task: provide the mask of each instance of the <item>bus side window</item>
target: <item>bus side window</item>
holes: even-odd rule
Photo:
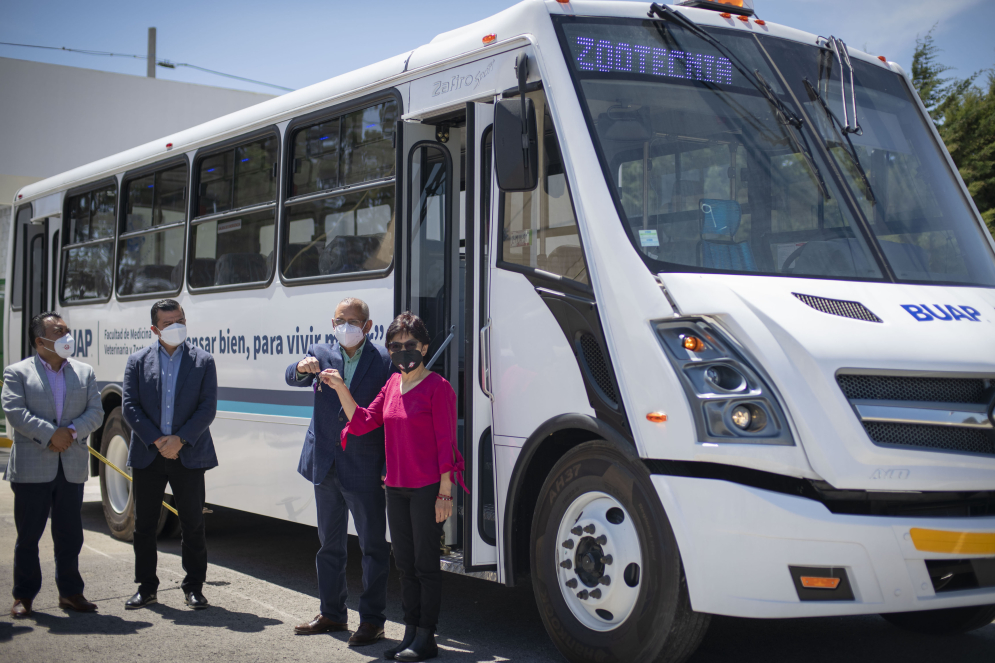
[[[181,288],[185,231],[188,169],[185,163],[126,181],[124,187],[124,198],[122,202],[125,212],[122,216],[119,238],[116,291],[119,296],[176,292]]]
[[[540,161],[542,165],[541,182],[535,191],[522,193],[504,193],[502,203],[502,237],[499,261],[521,267],[537,269],[589,285],[587,269],[556,131],[542,95],[535,95],[536,105],[544,108]]]
[[[117,183],[110,183],[93,190],[69,197],[67,201],[62,233],[65,242],[63,250],[61,292],[62,302],[77,302],[108,299],[111,294],[113,276],[112,272]]]
[[[196,170],[198,174],[197,199],[194,204],[199,216],[191,221],[190,258],[187,268],[189,287],[194,289],[215,286],[225,286],[267,282],[272,275],[275,244],[275,222],[279,139],[275,134],[244,143],[198,160]],[[239,209],[257,207],[250,213],[238,214]]]
[[[392,261],[394,244],[395,151],[393,145],[394,126],[397,118],[397,103],[393,99],[293,130],[290,159],[291,169],[287,192],[286,223],[281,232],[281,272],[284,279],[299,279],[388,270]],[[374,183],[358,191],[355,187],[368,182]],[[306,194],[309,198],[299,201]]]

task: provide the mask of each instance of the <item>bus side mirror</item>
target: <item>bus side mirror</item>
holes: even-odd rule
[[[524,103],[519,99],[501,100],[496,103],[494,113],[493,146],[495,158],[495,169],[499,189],[508,192],[526,192],[535,190],[538,184],[538,137],[536,111],[532,99],[525,98]]]

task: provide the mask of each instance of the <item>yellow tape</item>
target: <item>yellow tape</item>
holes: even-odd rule
[[[915,548],[920,551],[927,552],[972,555],[995,555],[995,532],[961,532],[915,528],[911,528],[910,533]]]
[[[88,445],[86,445],[87,448],[92,455],[105,464],[126,478],[129,482],[133,482],[132,477],[118,467],[94,449]],[[163,501],[163,506],[168,510],[175,515],[179,515],[176,509],[164,502]]]
[[[9,438],[4,437],[0,437],[0,448],[11,448],[13,444],[13,440]]]

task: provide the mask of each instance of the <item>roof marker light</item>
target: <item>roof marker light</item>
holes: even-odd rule
[[[745,23],[747,23],[749,22],[749,18],[746,16],[739,15],[738,17],[737,15],[737,19]]]
[[[567,4],[571,1],[569,0],[558,0],[556,1],[562,4]]]
[[[172,149],[173,145],[171,142],[166,144],[166,149],[168,150]]]
[[[887,63],[887,59],[885,56],[881,55],[882,56],[878,56],[878,59],[883,62],[886,63]]]
[[[486,35],[482,38],[483,45],[490,45],[496,42],[498,36],[494,33],[490,34]]]
[[[652,412],[647,414],[646,417],[648,421],[656,423],[664,423],[669,419],[665,413],[657,411],[658,412]]]
[[[766,24],[765,20],[759,19],[755,19],[755,23],[761,26],[765,26]]]
[[[727,12],[723,12],[719,15],[723,18],[730,19],[732,16],[732,14]]]

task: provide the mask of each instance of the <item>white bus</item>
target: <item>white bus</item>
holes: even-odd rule
[[[904,70],[883,58],[758,18],[748,0],[697,0],[666,6],[642,2],[528,0],[483,21],[438,36],[424,47],[25,187],[16,196],[4,319],[7,362],[27,355],[25,321],[42,310],[58,308],[77,336],[77,358],[95,367],[108,419],[89,443],[123,466],[129,434],[119,412],[126,356],[151,342],[148,313],[153,300],[174,296],[187,311],[192,342],[215,355],[220,383],[215,438],[221,466],[207,474],[207,502],[313,525],[312,487],[295,472],[312,404],[311,392],[288,388],[282,375],[312,341],[330,341],[332,309],[346,295],[369,302],[377,344],[395,313],[410,309],[424,318],[433,335],[433,368],[455,385],[470,488],[447,525],[445,568],[510,585],[531,578],[545,626],[570,661],[680,661],[698,646],[712,614],[764,618],[881,614],[898,626],[933,633],[983,627],[995,613],[995,245]],[[133,513],[127,484],[98,466],[109,527],[117,537],[130,537]]]

